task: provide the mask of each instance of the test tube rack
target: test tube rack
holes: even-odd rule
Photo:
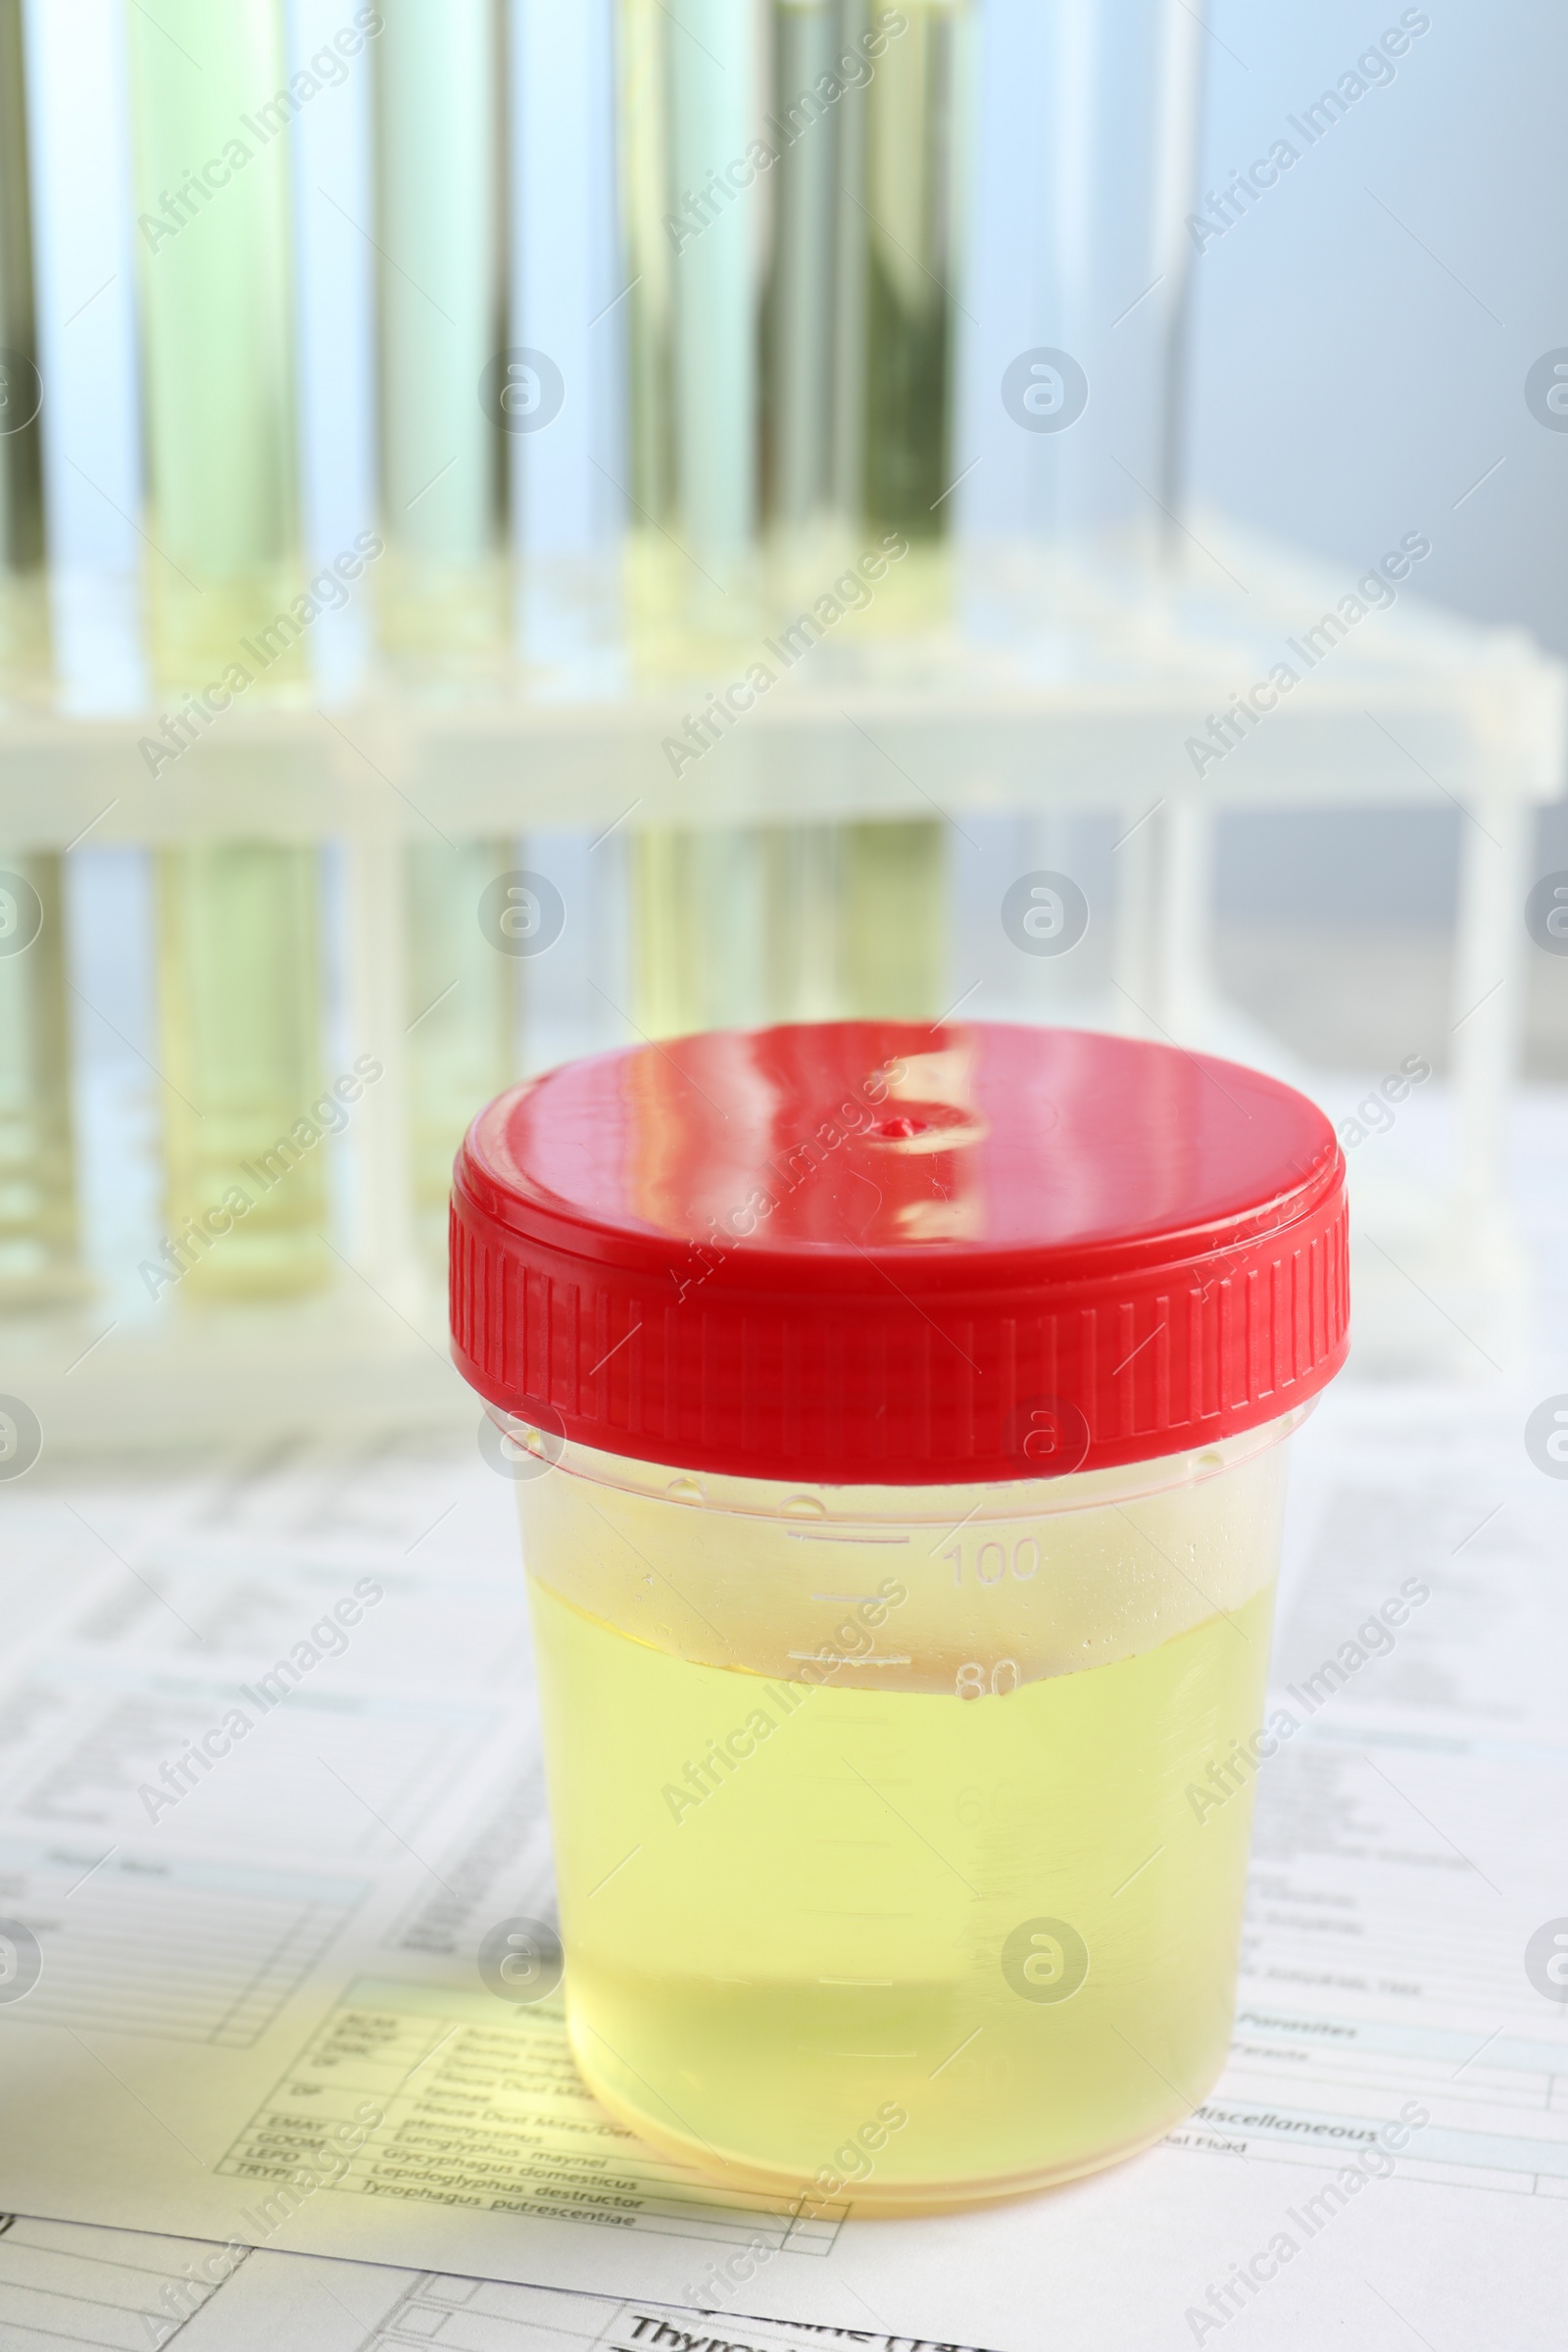
[[[338,1146],[349,1165],[332,1292],[298,1303],[114,1317],[95,1299],[10,1324],[13,1384],[66,1443],[261,1428],[471,1408],[445,1358],[440,1290],[414,1246],[404,1024],[401,851],[433,820],[451,841],[515,840],[519,866],[549,866],[551,838],[766,826],[1107,810],[1122,818],[1109,1023],[1280,1066],[1280,1049],[1221,999],[1210,972],[1212,839],[1219,810],[1456,805],[1463,812],[1451,1030],[1454,1152],[1444,1184],[1424,1197],[1376,1195],[1353,1167],[1358,1331],[1363,1357],[1476,1373],[1511,1361],[1521,1341],[1525,1282],[1505,1203],[1506,1115],[1518,1065],[1532,811],[1562,789],[1566,672],[1519,632],[1462,624],[1409,594],[1342,633],[1255,723],[1215,727],[1346,593],[1332,568],[1198,517],[1202,554],[1159,567],[1014,545],[956,554],[946,621],[917,635],[823,637],[699,759],[671,760],[687,713],[724,675],[654,692],[627,687],[612,630],[593,662],[556,675],[524,663],[461,697],[377,664],[335,697],[240,701],[154,777],[140,748],[155,718],[140,709],[89,719],[40,706],[0,719],[0,840],[24,850],[240,840],[340,845],[347,881],[347,1033],[386,1066]],[[954,1017],[1040,1015],[1039,968],[1019,956],[1016,996],[955,1003]]]

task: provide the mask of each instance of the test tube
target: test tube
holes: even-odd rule
[[[844,854],[843,828],[825,824],[767,827],[762,835],[765,1016],[770,1021],[831,1019],[843,1010],[844,977],[840,967],[840,937]]]
[[[864,87],[847,89],[837,108],[838,154],[833,229],[833,348],[830,385],[832,484],[835,508],[847,520],[858,521],[862,511],[862,478],[865,430],[865,359],[866,245],[863,194],[866,172],[867,113]],[[864,49],[870,19],[869,0],[838,0],[839,30],[845,46]]]
[[[621,0],[616,28],[619,188],[627,290],[625,298],[631,529],[630,583],[648,604],[652,570],[661,558],[660,535],[674,512],[671,406],[672,280],[674,254],[666,227],[670,174],[664,15],[655,0]],[[640,631],[646,628],[646,612],[633,608]]]
[[[75,1189],[70,1092],[70,1048],[63,927],[61,857],[0,848],[0,1298],[15,1305],[67,1297],[77,1288]],[[11,703],[39,697],[49,684],[49,649],[43,570],[45,544],[23,18],[21,0],[0,0],[0,699]]]
[[[959,52],[966,12],[961,0],[910,0],[907,28],[888,39],[866,92],[862,186],[847,192],[847,202],[861,213],[864,240],[862,506],[868,519],[925,543],[944,535],[950,463],[956,233]]]
[[[508,577],[505,558],[506,440],[480,405],[481,375],[506,345],[503,25],[498,0],[382,0],[383,28],[374,45],[380,503],[388,567],[381,635],[393,657],[427,680],[498,667],[508,637]],[[513,1076],[515,963],[489,947],[478,928],[478,900],[489,882],[515,862],[504,841],[451,844],[429,837],[407,846],[404,876],[410,1119],[416,1218],[421,1244],[431,1259],[443,1260],[452,1158],[469,1119]]]
[[[821,519],[832,495],[833,370],[839,128],[835,114],[825,110],[809,122],[801,107],[801,136],[776,141],[772,267],[765,320],[765,416],[771,512],[776,527],[793,537]],[[776,0],[773,27],[773,123],[793,131],[790,112],[831,73],[839,24],[838,0]]]
[[[984,583],[991,542],[1054,539],[1059,553],[1143,580],[1179,530],[1182,364],[1193,242],[1184,220],[1195,199],[1203,23],[1178,0],[1102,0],[1071,24],[1037,0],[986,0],[973,61],[973,169],[966,173],[963,278],[956,376],[962,484],[949,504],[961,511],[952,528],[972,552],[974,576]],[[1007,370],[1021,364],[1035,381],[1025,405],[1044,399],[1057,416],[1052,430],[1019,430],[1020,386],[1002,398]],[[1075,384],[1048,363],[1062,351],[1074,362]]]
[[[513,340],[547,357],[560,377],[561,407],[543,407],[507,440],[524,654],[559,681],[593,692],[620,679],[623,650],[620,563],[627,509],[624,437],[626,280],[617,168],[616,0],[576,0],[569,11],[554,0],[514,0],[509,64],[511,191],[509,205]]]
[[[664,222],[670,212],[671,149],[665,17],[657,0],[623,0],[617,28],[620,183],[627,282],[628,449],[631,514],[627,555],[627,582],[634,659],[645,683],[658,679],[658,615],[686,589],[673,567],[680,551],[667,532],[677,521],[673,415],[674,254]],[[631,836],[627,852],[632,940],[632,1021],[650,1036],[676,1034],[686,1027],[690,994],[681,955],[687,917],[681,891],[682,835],[661,826]]]
[[[507,635],[507,580],[503,553],[507,441],[481,407],[481,375],[506,343],[503,133],[505,68],[499,0],[383,0],[383,28],[372,45],[374,71],[380,492],[387,560],[381,633],[389,651],[426,670],[499,655]]]
[[[319,1142],[339,1113],[311,1114],[321,1094],[317,1039],[320,1015],[318,862],[310,853],[246,843],[161,854],[158,876],[158,962],[163,1072],[173,1109],[165,1111],[168,1239],[189,1269],[175,1296],[205,1298],[257,1298],[306,1290],[325,1281],[332,1263],[320,1231],[327,1211]]]
[[[28,138],[22,0],[0,0],[0,690],[8,702],[40,694],[47,680],[49,652],[44,592],[44,523],[40,406],[34,293]]]
[[[288,123],[299,103],[286,75],[281,0],[161,0],[156,15],[132,4],[126,14],[135,138],[138,273],[149,499],[147,574],[154,670],[161,697],[202,690],[239,664],[248,700],[296,691],[305,674],[303,629],[288,617],[300,590],[291,279]],[[327,1280],[325,1171],[310,1105],[320,1095],[317,857],[309,848],[223,842],[158,853],[157,887],[168,1240],[206,1235],[176,1295],[183,1300],[304,1291]]]
[[[0,852],[0,1298],[9,1305],[41,1304],[70,1298],[83,1287],[76,1257],[77,1220],[70,1080],[70,1045],[62,909],[62,859],[56,855]]]
[[[627,0],[622,19],[623,186],[632,272],[643,264],[647,289],[634,289],[631,326],[633,495],[654,531],[634,553],[634,609],[657,614],[644,665],[662,684],[736,659],[751,613],[745,587],[759,520],[759,288],[757,210],[743,181],[760,84],[760,12],[728,0]],[[761,910],[766,888],[763,846],[755,828],[645,829],[631,841],[636,1025],[652,1035],[762,1017],[765,1001]],[[673,606],[682,621],[672,632],[664,616]]]
[[[509,843],[411,844],[405,860],[407,1050],[415,1216],[419,1246],[430,1264],[444,1265],[453,1158],[471,1118],[515,1076],[517,1009],[514,982],[520,965],[492,945],[480,928],[480,900],[492,881],[520,863]]]
[[[964,0],[911,0],[899,11],[907,24],[886,40],[864,92],[847,93],[843,114],[836,387],[840,495],[870,530],[902,530],[912,549],[883,606],[881,627],[920,627],[940,618],[947,591],[942,545],[951,517],[955,291],[962,50],[969,13]],[[926,1018],[940,1011],[948,967],[945,832],[938,819],[847,826],[841,848],[841,962],[847,1012]],[[870,18],[862,0],[847,0],[846,21],[862,30]]]
[[[651,828],[633,840],[634,931],[633,969],[636,1026],[652,1038],[718,1026],[732,1018],[741,1026],[763,1023],[769,1012],[763,983],[768,897],[763,835],[756,828]]]
[[[765,483],[776,583],[808,597],[829,574],[836,527],[835,399],[841,158],[852,135],[841,119],[851,93],[813,116],[808,93],[819,98],[823,75],[832,74],[844,25],[840,0],[774,0],[772,20],[772,99],[766,133],[774,150],[771,259],[763,318],[762,424]],[[770,1019],[828,1018],[839,1009],[838,922],[842,864],[837,827],[791,825],[767,828],[761,842],[765,909],[765,998]]]
[[[672,206],[694,194],[710,215],[676,254],[673,271],[675,453],[683,526],[692,550],[717,570],[721,589],[751,546],[757,512],[757,339],[753,208],[731,183],[730,166],[740,163],[754,134],[752,105],[758,73],[756,12],[731,0],[678,0],[668,31]]]

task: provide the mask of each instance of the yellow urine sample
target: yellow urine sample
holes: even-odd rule
[[[1203,2097],[1227,2056],[1248,1853],[1251,1787],[1200,1808],[1188,1794],[1261,1720],[1273,1586],[1130,1656],[1017,1682],[964,1666],[944,1690],[813,1686],[684,1658],[614,1629],[530,1577],[573,2048],[585,2080],[609,2108],[650,2141],[739,2186],[837,2182],[858,2208],[943,2206],[1069,2179],[1157,2139]]]

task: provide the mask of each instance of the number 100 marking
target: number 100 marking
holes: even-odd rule
[[[1039,1538],[1028,1536],[1014,1542],[1009,1555],[1004,1544],[994,1538],[979,1544],[972,1562],[974,1578],[982,1585],[994,1586],[1002,1582],[1009,1568],[1016,1581],[1029,1581],[1037,1574],[1041,1561]],[[960,1541],[939,1556],[954,1563],[956,1585],[962,1586],[964,1546]]]

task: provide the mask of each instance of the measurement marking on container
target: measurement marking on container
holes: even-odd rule
[[[961,2054],[983,2031],[983,2025],[975,2029],[939,2066],[928,2079],[932,2081]]]
[[[860,1657],[844,1657],[838,1661],[840,1666],[847,1665],[858,1667],[906,1666],[912,1662],[908,1652],[895,1655],[868,1655]],[[821,1663],[819,1651],[805,1652],[792,1651],[785,1653],[791,1660]]]
[[[1114,1900],[1135,1881],[1166,1847],[1162,1842],[1113,1892],[1109,1899]]]
[[[819,1984],[844,1988],[892,1988],[894,1980],[876,1980],[843,1979],[828,1977],[819,1977],[817,1981]]]
[[[814,1601],[850,1604],[870,1605],[884,1603],[884,1596],[878,1593],[862,1594],[828,1592],[813,1592],[809,1597]]]
[[[643,1849],[640,1842],[590,1891],[587,1899],[592,1899]]]
[[[906,1544],[911,1541],[907,1533],[867,1534],[854,1533],[844,1530],[816,1532],[791,1529],[785,1531],[789,1540],[809,1543],[832,1543],[873,1544]]]

